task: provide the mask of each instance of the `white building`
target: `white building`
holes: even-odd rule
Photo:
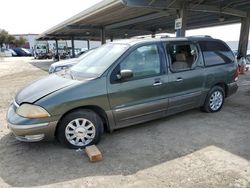
[[[37,39],[38,34],[14,34],[12,35],[16,38],[22,37],[25,38],[27,42],[26,44],[21,47],[23,47],[30,50],[31,51],[34,46],[36,42],[36,37]]]
[[[23,47],[32,51],[32,47],[33,49],[36,43],[37,43],[36,39],[38,36],[38,34],[13,34],[13,36],[17,38],[21,37],[25,38],[27,42],[26,44],[21,47]],[[87,49],[87,41],[79,40],[75,40],[74,42],[75,48],[86,49]],[[97,41],[90,41],[90,48],[95,48],[101,45],[101,42]],[[53,46],[55,43],[56,42],[52,40],[47,42],[49,42],[50,49],[51,48],[53,48]],[[67,46],[70,47],[72,46],[70,40],[69,40],[65,42],[67,42]]]

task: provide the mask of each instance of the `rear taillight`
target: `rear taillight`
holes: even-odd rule
[[[240,72],[238,66],[235,72],[233,77],[234,81],[237,81],[239,77]]]

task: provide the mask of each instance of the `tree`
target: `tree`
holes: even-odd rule
[[[16,47],[20,47],[26,43],[26,39],[23,37],[19,37],[18,39],[11,35],[5,30],[0,29],[0,48],[4,47],[3,46],[4,43],[7,46],[11,45],[12,46]]]
[[[16,39],[14,43],[14,46],[19,47],[20,47],[26,43],[26,39],[23,37],[19,37],[19,39]]]
[[[7,31],[3,30],[0,29],[0,48],[4,47],[3,46],[3,43],[4,45],[7,41],[9,35]]]
[[[10,45],[14,45],[16,41],[16,38],[14,36],[10,35],[7,37],[7,39],[6,43]]]

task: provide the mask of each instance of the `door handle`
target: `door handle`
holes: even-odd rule
[[[180,76],[179,78],[176,79],[176,82],[179,82],[183,80]]]
[[[157,82],[152,85],[154,86],[158,86],[163,84],[161,82]]]
[[[156,78],[155,80],[154,78],[154,82],[153,86],[157,86],[162,85],[161,78]]]
[[[160,81],[158,81],[154,83],[153,86],[157,86],[162,85],[162,82]]]

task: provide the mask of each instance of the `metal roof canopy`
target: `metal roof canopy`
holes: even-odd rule
[[[194,29],[198,28],[244,22],[244,20],[249,19],[250,1],[248,0],[166,0],[105,0],[78,14],[46,31],[39,36],[38,40],[70,39],[79,40],[105,40],[105,36],[112,39],[115,38],[126,38],[140,35],[160,33],[164,32],[173,33],[175,32],[174,27],[175,19],[183,15],[181,10],[186,10],[185,19],[185,29]],[[242,32],[246,32],[248,27],[244,28]]]
[[[124,38],[133,36],[163,32],[174,33],[174,21],[177,17],[178,12],[181,8],[183,2],[185,2],[188,12],[186,29],[191,29],[236,23],[240,22],[242,17],[247,17],[250,9],[250,0],[240,0],[236,1],[230,0],[152,0],[105,0],[86,10],[76,15],[43,33],[37,38],[41,40],[56,39],[71,39],[73,35],[75,39],[81,39],[100,40],[100,30],[104,27],[106,36],[112,38]]]

